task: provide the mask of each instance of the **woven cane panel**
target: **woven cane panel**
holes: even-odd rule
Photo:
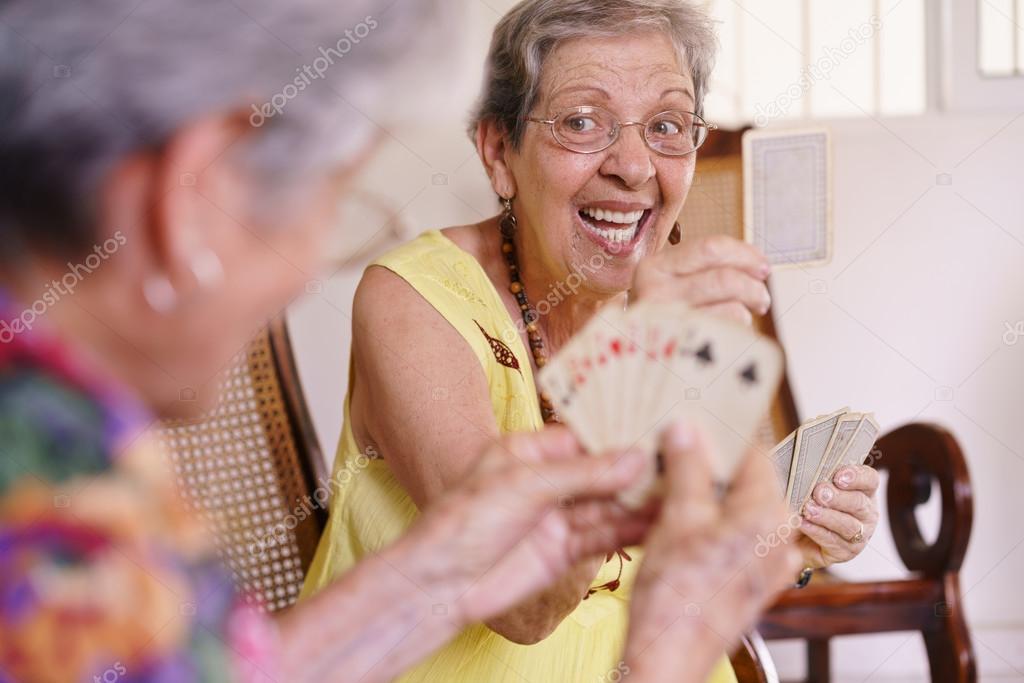
[[[705,158],[699,160],[692,185],[680,217],[683,238],[700,237],[717,234],[725,234],[743,240],[743,193],[742,160],[740,156]]]
[[[221,402],[216,410],[201,419],[164,424],[156,435],[168,453],[185,503],[199,514],[215,538],[220,555],[246,600],[259,608],[274,611],[291,605],[298,596],[319,529],[312,529],[312,517],[299,521],[299,516],[310,509],[307,484],[298,457],[275,369],[267,332],[262,333],[234,361],[225,378]]]
[[[739,154],[719,157],[704,157],[699,160],[693,183],[680,218],[683,238],[689,239],[719,234],[728,235],[740,240],[744,239],[743,222],[744,206],[742,158]],[[787,436],[791,430],[780,402],[776,400],[755,434],[755,442],[761,445],[773,446]],[[757,324],[762,333],[769,333],[762,318]]]

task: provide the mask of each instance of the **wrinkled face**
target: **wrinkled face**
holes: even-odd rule
[[[623,127],[617,141],[606,150],[588,155],[566,150],[554,138],[548,125],[530,122],[519,150],[510,154],[508,161],[518,190],[515,207],[526,255],[555,282],[575,271],[587,276],[585,287],[595,294],[610,295],[628,290],[639,260],[663,247],[680,212],[692,182],[696,153],[680,157],[664,156],[647,147],[640,126]],[[688,65],[680,64],[672,42],[664,33],[654,32],[610,38],[576,38],[560,44],[549,56],[543,69],[540,99],[529,116],[546,120],[569,108],[588,105],[607,109],[621,122],[643,122],[660,113],[669,110],[694,111],[693,83]]]

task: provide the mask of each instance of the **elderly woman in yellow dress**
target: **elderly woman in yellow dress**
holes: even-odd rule
[[[372,447],[380,456],[361,476],[336,492],[329,525],[303,593],[308,595],[403,531],[421,509],[448,491],[470,466],[469,454],[505,433],[540,430],[556,415],[537,390],[533,373],[602,307],[634,300],[675,299],[745,322],[769,309],[768,263],[753,247],[725,238],[678,242],[678,218],[693,179],[697,151],[710,129],[701,115],[716,43],[710,20],[697,5],[679,0],[524,0],[497,24],[489,53],[483,92],[470,131],[503,212],[476,224],[431,231],[378,260],[365,274],[355,297],[351,380],[336,468]],[[629,600],[635,576],[636,554],[631,551],[578,563],[569,575],[529,601],[465,632],[403,681],[595,681],[615,669],[625,636]],[[875,528],[877,476],[867,467],[840,470],[834,483],[820,486],[804,514],[800,546],[806,567],[815,568],[851,558],[862,549]],[[731,681],[733,674],[723,660],[713,679]]]
[[[564,429],[458,446],[477,465],[392,545],[343,573],[311,600],[275,620],[249,610],[215,560],[210,537],[177,498],[166,468],[143,434],[153,418],[190,414],[216,399],[214,375],[264,320],[280,312],[317,268],[335,208],[373,145],[364,120],[347,102],[388,110],[376,85],[390,82],[410,58],[410,35],[436,47],[448,0],[395,3],[391,0],[247,0],[244,12],[230,2],[147,0],[128,12],[118,0],[5,0],[0,6],[0,278],[0,681],[389,681],[471,624],[494,617],[555,582],[580,559],[649,537],[646,579],[638,580],[633,636],[621,662],[641,682],[695,680],[709,669],[718,648],[689,620],[664,633],[663,625],[682,612],[684,594],[715,593],[713,628],[733,639],[749,625],[796,565],[784,550],[762,558],[695,552],[693,548],[747,546],[784,516],[768,497],[770,471],[749,458],[743,493],[721,503],[710,498],[707,443],[679,429],[666,440],[669,489],[658,521],[622,509],[613,496],[640,472],[636,455],[587,458]],[[371,17],[382,16],[375,36],[330,69],[329,81],[297,94],[295,63],[323,59],[323,49]],[[757,584],[719,582],[746,568],[769,576]],[[198,400],[181,400],[183,387],[200,387]],[[697,525],[685,511],[695,506],[708,512]],[[692,678],[678,676],[683,653]]]

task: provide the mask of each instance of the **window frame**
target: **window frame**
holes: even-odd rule
[[[927,3],[929,29],[936,28],[941,35],[941,59],[929,60],[929,70],[941,64],[941,78],[936,78],[934,73],[929,75],[929,89],[938,85],[941,95],[939,102],[943,111],[986,111],[1024,108],[1024,75],[987,76],[982,73],[979,60],[980,24],[980,3],[985,0],[942,0],[942,2]]]

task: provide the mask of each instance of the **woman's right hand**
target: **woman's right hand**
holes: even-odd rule
[[[715,235],[705,237],[686,239],[675,245],[668,245],[641,261],[635,273],[630,301],[684,302],[695,308],[700,309],[749,325],[755,316],[763,315],[770,309],[771,297],[765,282],[770,273],[770,266],[765,256],[753,246],[729,236]]]
[[[633,593],[629,632],[623,665],[636,681],[705,681],[717,661],[734,647],[780,590],[795,582],[801,555],[794,544],[770,548],[762,541],[788,523],[784,502],[780,500],[769,460],[751,450],[724,499],[719,499],[714,490],[711,474],[712,447],[699,430],[676,424],[664,435],[665,495],[660,515],[645,544],[645,555]]]

